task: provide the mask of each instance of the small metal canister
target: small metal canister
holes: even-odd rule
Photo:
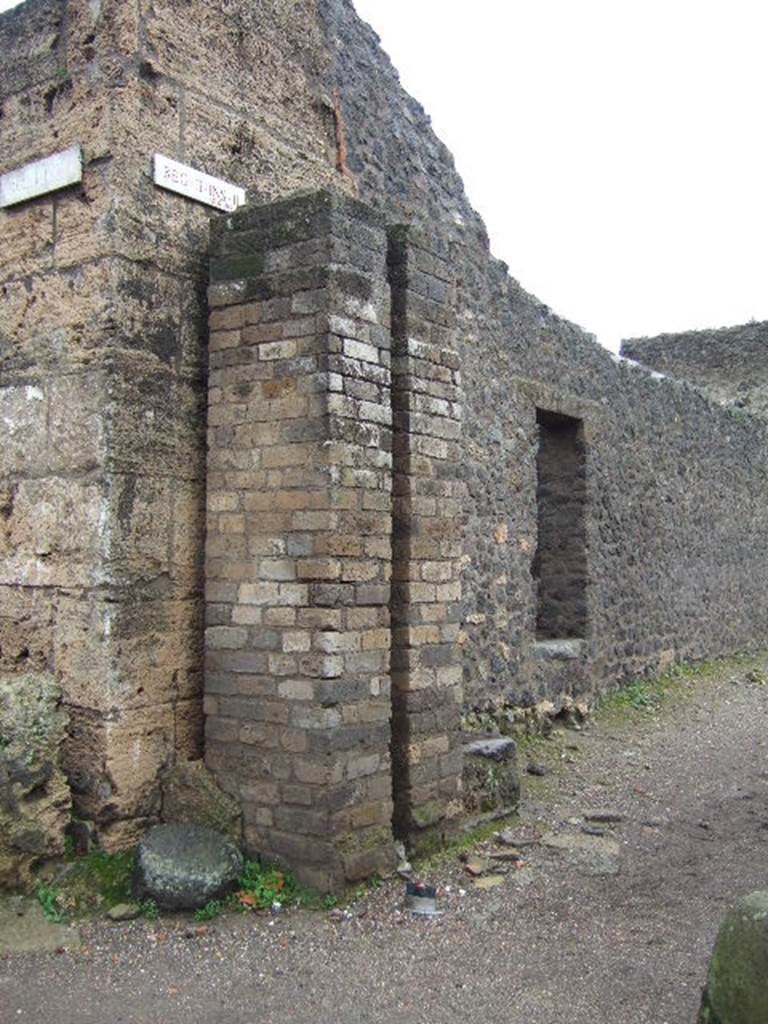
[[[436,891],[435,887],[427,885],[422,881],[408,882],[406,886],[405,906],[413,913],[423,916],[435,916],[440,913],[436,907]]]

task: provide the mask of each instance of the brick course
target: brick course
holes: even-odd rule
[[[253,854],[288,860],[306,883],[326,890],[391,867],[393,854],[391,831],[392,803],[389,746],[391,509],[390,297],[386,279],[387,238],[378,215],[338,193],[325,192],[235,214],[217,226],[212,242],[210,302],[212,341],[209,378],[208,505],[206,576],[209,592],[206,644],[206,758],[221,783],[243,802],[246,843]]]

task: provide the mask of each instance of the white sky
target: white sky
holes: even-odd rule
[[[493,250],[529,291],[615,348],[621,337],[768,319],[765,246],[768,239],[768,60],[765,55],[768,7],[764,0],[475,0],[470,4],[431,0],[354,0],[359,13],[378,31],[408,90],[425,106],[439,135],[453,152],[471,201],[487,222]],[[0,0],[0,11],[16,4]]]
[[[379,33],[408,90],[426,107],[438,134],[453,152],[471,201],[487,221],[493,251],[529,291],[615,348],[621,337],[768,319],[766,240],[768,236],[767,55],[768,3],[735,0],[476,0],[470,5],[434,0],[354,0],[358,11]]]

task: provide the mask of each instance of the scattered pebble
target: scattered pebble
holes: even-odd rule
[[[111,920],[117,922],[122,922],[136,919],[140,913],[140,909],[137,903],[120,903],[108,909],[106,916]]]
[[[465,863],[465,868],[466,872],[474,877],[482,876],[489,868],[489,862],[483,858],[475,856],[469,856]]]
[[[510,849],[504,851],[490,854],[490,859],[496,862],[514,862],[523,860],[523,856],[519,849]]]
[[[586,821],[598,823],[611,824],[616,824],[624,821],[624,815],[614,810],[600,809],[584,811],[583,817]]]
[[[505,877],[497,872],[496,874],[488,875],[476,879],[473,886],[478,889],[485,890],[496,887],[505,881]]]

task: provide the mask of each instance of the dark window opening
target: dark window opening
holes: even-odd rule
[[[585,453],[581,420],[537,408],[538,440],[537,463],[537,510],[538,544],[532,567],[537,594],[536,638],[540,640],[563,638],[583,638],[586,634],[587,615],[586,594],[587,565],[585,523],[586,488]]]

